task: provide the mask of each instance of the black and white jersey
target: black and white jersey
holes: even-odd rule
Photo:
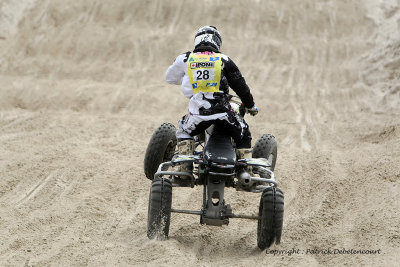
[[[200,108],[208,109],[210,105],[206,99],[214,99],[213,93],[201,92],[194,94],[189,78],[187,69],[188,59],[191,53],[192,52],[186,52],[186,53],[179,55],[171,66],[166,70],[166,81],[171,84],[181,85],[182,92],[186,97],[191,99],[189,105],[189,112],[193,114],[198,114]],[[220,54],[222,58],[222,64],[220,88],[218,89],[222,92],[227,93],[229,92],[229,86],[238,95],[246,107],[250,108],[254,106],[254,102],[253,97],[240,71],[234,62],[227,56],[223,54]]]

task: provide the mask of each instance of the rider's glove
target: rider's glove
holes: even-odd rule
[[[254,116],[258,114],[258,109],[256,105],[255,104],[252,108],[248,109],[247,108],[247,112],[251,115]]]

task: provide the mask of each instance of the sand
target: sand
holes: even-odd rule
[[[0,4],[0,266],[124,266],[129,265],[170,266],[235,266],[290,265],[294,266],[339,265],[396,266],[400,258],[400,1],[318,1],[314,0],[290,1],[176,1],[120,1],[2,0]],[[264,133],[274,134],[278,142],[277,178],[285,195],[284,229],[281,244],[270,248],[284,254],[277,256],[256,247],[256,221],[232,219],[227,227],[200,226],[198,216],[172,214],[170,236],[167,241],[149,241],[146,235],[147,206],[150,182],[143,173],[144,152],[153,131],[163,122],[175,123],[187,111],[187,99],[181,94],[179,86],[168,85],[164,80],[164,72],[178,54],[191,50],[196,29],[207,24],[218,26],[223,38],[222,51],[236,62],[250,87],[260,111],[257,117],[247,117],[253,136],[253,143]],[[260,195],[227,189],[226,200],[237,214],[257,212]],[[191,189],[173,189],[173,208],[201,209],[202,187]],[[373,255],[324,253],[329,250],[380,250]],[[289,255],[292,248],[299,252]]]

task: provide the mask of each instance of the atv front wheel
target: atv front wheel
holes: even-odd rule
[[[270,187],[265,189],[261,197],[259,209],[259,216],[257,232],[257,244],[260,249],[264,249],[271,246],[274,242],[279,245],[281,237],[283,222],[284,203],[284,199],[283,192],[278,188]]]
[[[164,238],[168,237],[169,231],[171,211],[172,195],[172,185],[170,180],[165,178],[155,178],[152,182],[149,199],[148,211],[147,230],[147,235],[149,239],[158,238]]]
[[[164,123],[156,129],[151,138],[148,144],[144,160],[144,170],[145,174],[148,179],[153,180],[156,172],[160,164],[171,160],[175,152],[177,141],[175,133],[176,133],[176,129],[174,125],[170,123]]]

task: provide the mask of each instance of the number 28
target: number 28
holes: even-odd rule
[[[208,80],[210,78],[209,73],[209,71],[207,70],[197,70],[196,75],[197,73],[197,80]]]

